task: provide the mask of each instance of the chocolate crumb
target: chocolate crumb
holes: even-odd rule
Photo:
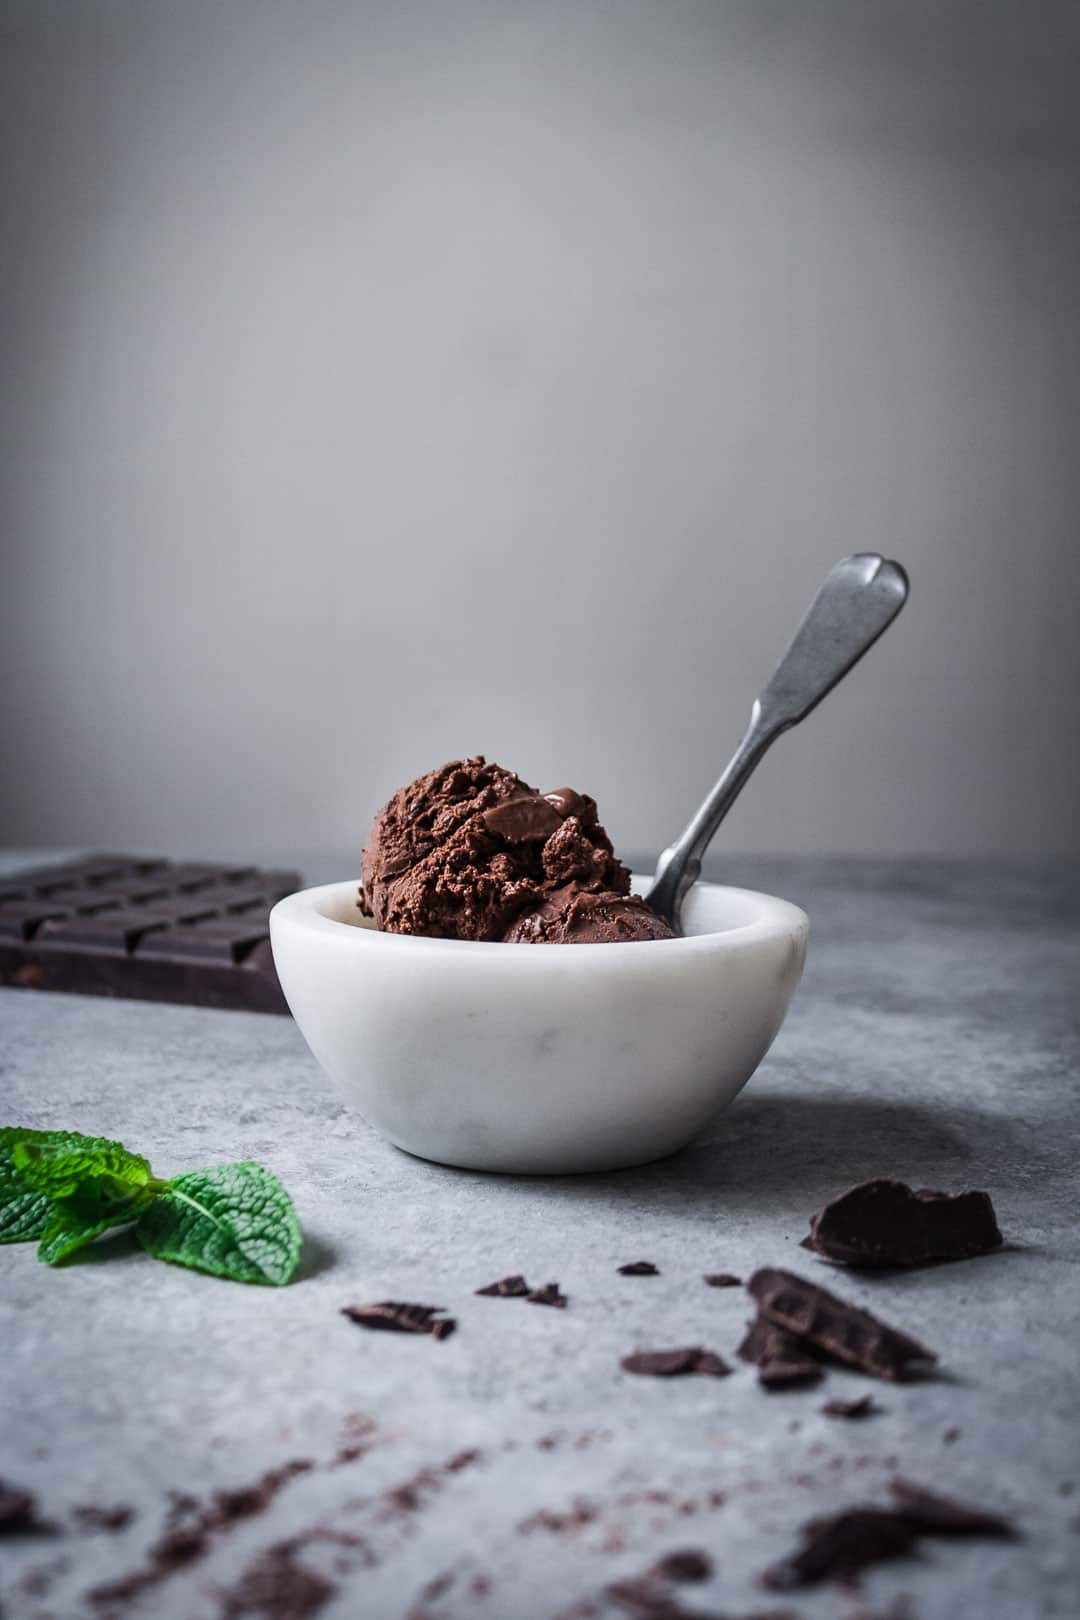
[[[549,1510],[539,1510],[517,1525],[518,1533],[527,1534],[539,1529],[558,1535],[573,1534],[596,1521],[600,1514],[599,1507],[585,1499],[576,1498],[568,1511],[559,1514]]]
[[[524,1297],[530,1293],[530,1288],[523,1276],[516,1274],[501,1279],[487,1286],[474,1290],[478,1296],[510,1297]]]
[[[145,1590],[167,1580],[178,1571],[206,1556],[212,1547],[214,1533],[228,1530],[238,1521],[264,1511],[287,1482],[298,1474],[311,1470],[314,1465],[310,1459],[294,1459],[269,1471],[253,1484],[216,1492],[211,1506],[202,1510],[196,1498],[175,1492],[166,1520],[166,1531],[150,1549],[147,1562],[115,1580],[91,1589],[86,1595],[95,1606],[110,1606],[131,1602]]]
[[[550,1282],[542,1288],[528,1293],[526,1297],[527,1302],[539,1305],[565,1308],[568,1302],[567,1296],[560,1293],[558,1282]]]
[[[256,1557],[236,1583],[222,1595],[222,1620],[240,1620],[244,1616],[254,1615],[266,1620],[309,1620],[335,1595],[337,1588],[326,1578],[296,1561],[297,1548],[294,1542],[284,1541],[270,1547]]]
[[[742,1286],[742,1279],[734,1274],[721,1272],[719,1273],[705,1274],[703,1279],[706,1285],[715,1288],[726,1288]]]
[[[737,1351],[739,1358],[757,1366],[759,1381],[766,1390],[779,1390],[819,1382],[825,1374],[821,1364],[811,1356],[804,1345],[795,1337],[759,1314],[751,1323]]]
[[[960,1437],[962,1431],[957,1425],[944,1430],[942,1438],[944,1444],[954,1444]]]
[[[762,1577],[763,1584],[773,1589],[786,1590],[813,1584],[825,1579],[849,1577],[864,1566],[910,1555],[914,1545],[917,1531],[892,1510],[868,1507],[851,1509],[810,1521],[801,1528],[802,1546],[789,1558],[765,1571]]]
[[[112,1508],[92,1504],[83,1506],[77,1506],[74,1510],[74,1516],[81,1527],[88,1531],[99,1530],[116,1533],[125,1529],[134,1517],[134,1509],[126,1505],[119,1505]]]
[[[340,1312],[353,1322],[368,1329],[415,1334],[426,1334],[438,1339],[448,1337],[456,1328],[456,1319],[444,1316],[436,1320],[446,1308],[401,1302],[385,1301],[359,1306],[342,1307]]]
[[[445,1472],[451,1474],[459,1472],[481,1460],[482,1454],[478,1448],[468,1448],[452,1456],[443,1466]]]
[[[697,1345],[668,1350],[636,1351],[622,1358],[620,1364],[625,1371],[634,1374],[659,1377],[670,1377],[691,1374],[722,1376],[728,1375],[732,1369],[718,1356]]]
[[[934,1362],[938,1357],[918,1341],[812,1283],[789,1272],[775,1268],[764,1268],[754,1273],[747,1286],[764,1318],[833,1358],[856,1367],[869,1375],[895,1381],[905,1376],[910,1362]]]
[[[927,1189],[915,1190],[897,1180],[878,1178],[861,1183],[825,1205],[811,1219],[811,1228],[803,1246],[829,1259],[859,1266],[912,1266],[974,1257],[1001,1248],[1003,1241],[989,1194],[973,1190],[953,1194]]]
[[[651,1573],[661,1579],[676,1582],[695,1582],[707,1580],[713,1572],[713,1562],[706,1553],[697,1549],[682,1549],[666,1555],[657,1562]]]
[[[836,1399],[826,1402],[821,1408],[823,1415],[847,1419],[860,1419],[880,1413],[881,1409],[875,1403],[872,1397],[868,1395],[860,1398],[848,1400]]]
[[[33,1494],[0,1479],[0,1534],[27,1533],[42,1527],[37,1515],[37,1502]]]
[[[889,1482],[889,1490],[898,1504],[896,1512],[906,1523],[925,1533],[952,1535],[979,1535],[1006,1538],[1014,1536],[1013,1525],[1004,1516],[962,1503],[952,1498],[938,1494],[898,1476]]]
[[[637,1261],[622,1265],[617,1268],[619,1274],[627,1276],[652,1276],[659,1275],[658,1268],[650,1261]]]

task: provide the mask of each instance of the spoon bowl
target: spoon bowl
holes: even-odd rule
[[[768,1051],[802,975],[809,925],[805,912],[781,899],[737,888],[698,882],[685,899],[680,939],[596,945],[533,946],[436,939],[379,932],[358,912],[354,880],[298,892],[276,904],[269,918],[274,959],[285,996],[310,1049],[349,1101],[392,1143],[420,1157],[470,1169],[537,1174],[610,1170],[654,1160],[685,1146],[736,1096]],[[649,878],[635,878],[635,892],[645,892]]]

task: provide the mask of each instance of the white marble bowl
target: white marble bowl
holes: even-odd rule
[[[595,945],[515,945],[438,940],[381,933],[359,915],[354,880],[301,891],[279,902],[269,916],[273,953],[284,994],[310,1049],[353,1105],[391,1142],[417,1156],[471,1169],[525,1173],[581,1172],[623,1167],[663,1157],[687,1144],[744,1086],[774,1040],[802,973],[809,919],[793,904],[752,891],[698,883],[684,911],[685,936],[675,940]]]

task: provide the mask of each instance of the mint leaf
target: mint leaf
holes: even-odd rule
[[[129,1152],[118,1142],[103,1138],[71,1137],[70,1133],[40,1133],[48,1139],[29,1140],[20,1133],[11,1148],[15,1171],[25,1184],[54,1201],[77,1199],[87,1211],[97,1208],[103,1216],[112,1208],[127,1203],[135,1191],[158,1186],[147,1159]]]
[[[163,1184],[155,1179],[147,1159],[129,1152],[119,1142],[69,1133],[18,1133],[10,1148],[13,1169],[18,1181],[47,1202],[38,1255],[46,1264],[56,1264],[110,1228],[135,1219],[153,1199]]]
[[[60,1205],[53,1205],[38,1247],[38,1258],[46,1264],[56,1265],[109,1229],[135,1218],[145,1206],[145,1200],[124,1213],[114,1213],[94,1219],[85,1219]]]
[[[14,1148],[16,1143],[63,1146],[71,1150],[90,1143],[94,1140],[75,1132],[46,1131],[17,1127],[1,1127],[0,1132],[0,1243],[32,1241],[41,1237],[49,1218],[51,1205],[48,1195],[30,1185],[15,1167]]]
[[[145,1249],[155,1257],[233,1280],[281,1286],[289,1281],[297,1265],[302,1241],[298,1222],[289,1196],[274,1175],[255,1163],[245,1162],[186,1173],[168,1182],[137,1223],[136,1234]]]

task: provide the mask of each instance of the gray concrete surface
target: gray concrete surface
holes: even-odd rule
[[[210,1555],[113,1614],[134,1620],[218,1620],[225,1591],[267,1546],[318,1526],[353,1539],[312,1541],[296,1556],[336,1585],[319,1620],[549,1620],[586,1599],[615,1620],[603,1588],[677,1546],[701,1546],[715,1558],[715,1577],[683,1598],[694,1612],[744,1616],[778,1606],[755,1582],[811,1514],[884,1495],[896,1471],[1014,1514],[1023,1538],[1012,1543],[927,1542],[920,1558],[868,1575],[863,1597],[879,1610],[906,1592],[917,1620],[1072,1620],[1080,1574],[1076,1031],[1080,891],[1075,870],[1011,867],[738,862],[729,875],[787,895],[808,908],[814,929],[806,981],[774,1050],[742,1098],[694,1148],[669,1161],[612,1176],[527,1181],[456,1172],[408,1158],[383,1143],[332,1092],[287,1019],[2,992],[2,1116],[14,1122],[77,1127],[117,1136],[151,1156],[160,1173],[250,1156],[275,1169],[292,1191],[308,1239],[299,1280],[282,1291],[241,1288],[153,1262],[118,1235],[66,1269],[47,1271],[27,1246],[0,1249],[0,1375],[5,1413],[0,1473],[37,1491],[57,1534],[5,1540],[0,1602],[7,1620],[84,1620],[87,1590],[138,1565],[162,1527],[170,1489],[206,1497],[300,1456],[317,1465],[285,1486],[267,1511],[217,1536]],[[731,1356],[748,1310],[743,1292],[705,1289],[702,1272],[767,1264],[811,1273],[923,1338],[941,1353],[940,1376],[896,1388],[836,1372],[822,1390],[768,1397],[742,1365],[726,1380],[649,1381],[621,1374],[618,1357],[631,1348],[699,1342]],[[809,1214],[826,1196],[879,1171],[922,1184],[990,1189],[1009,1247],[978,1261],[874,1279],[829,1271],[797,1247]],[[457,1336],[442,1342],[363,1333],[337,1314],[344,1303],[389,1297],[444,1304],[460,1319]],[[473,1289],[512,1270],[563,1284],[566,1312],[474,1296]],[[72,1509],[93,1502],[133,1504],[137,1516],[121,1534],[77,1532]],[[850,1616],[857,1600],[831,1587],[786,1602],[804,1620]],[[883,1412],[859,1425],[825,1418],[822,1400],[872,1389]],[[359,1413],[374,1422],[365,1454],[329,1467]],[[657,1262],[659,1278],[620,1278],[616,1265],[641,1257]],[[534,1515],[572,1515],[561,1532]]]

